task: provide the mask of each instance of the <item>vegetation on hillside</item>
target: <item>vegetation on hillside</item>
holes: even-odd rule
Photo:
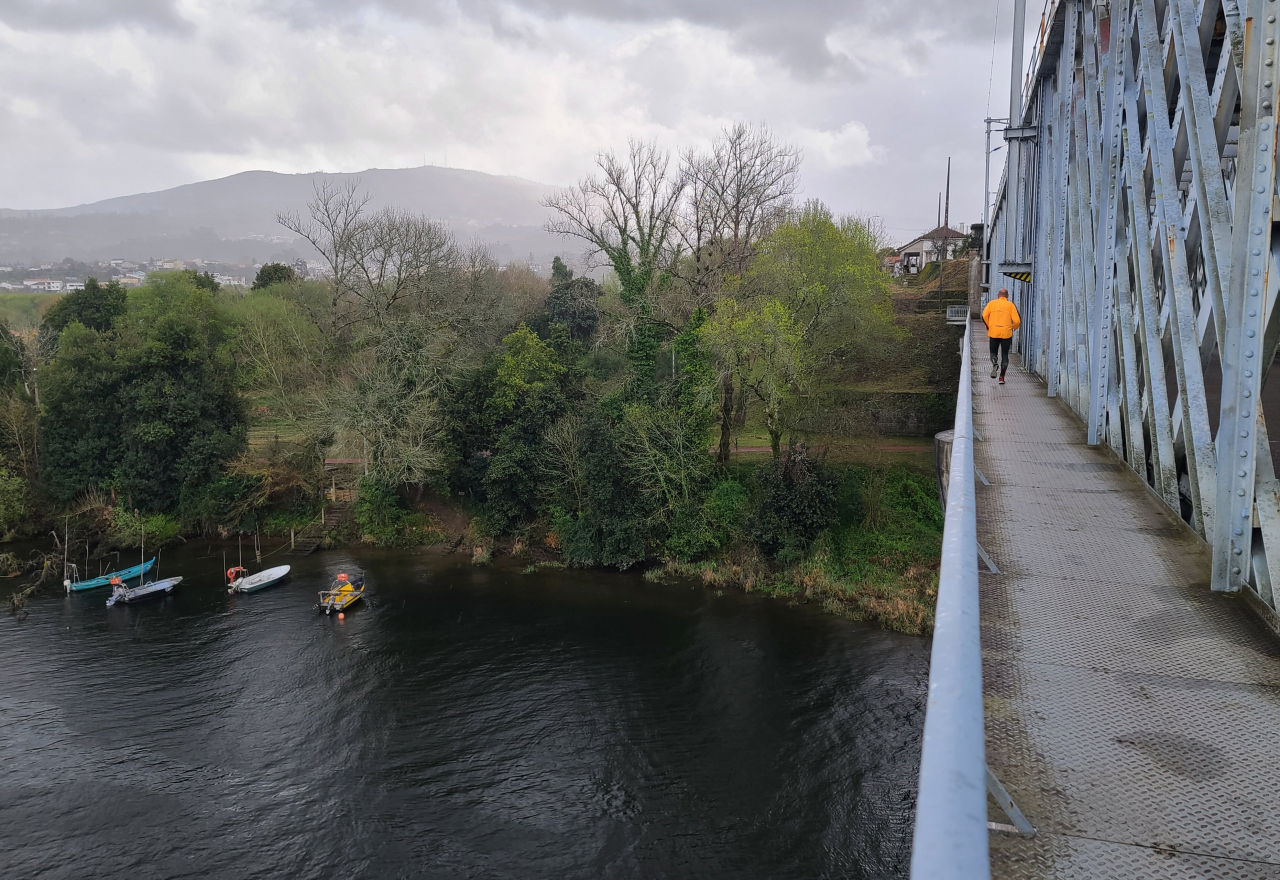
[[[550,199],[552,229],[578,241],[605,271],[603,283],[576,274],[557,258],[549,281],[518,265],[499,268],[482,248],[461,244],[441,223],[392,209],[372,210],[357,186],[318,188],[307,215],[281,216],[282,223],[311,242],[330,268],[324,280],[300,280],[285,266],[265,265],[250,291],[224,291],[196,272],[157,274],[136,291],[92,282],[48,309],[39,328],[6,336],[0,352],[0,483],[10,488],[0,527],[18,528],[27,506],[45,516],[96,517],[108,539],[127,544],[145,522],[149,533],[283,531],[309,522],[323,503],[325,458],[359,462],[360,484],[348,537],[389,545],[416,545],[446,538],[442,509],[459,512],[466,524],[453,542],[487,562],[496,543],[537,560],[621,568],[660,562],[654,577],[693,573],[711,582],[801,597],[914,633],[930,629],[941,518],[930,480],[897,468],[838,465],[804,444],[805,426],[833,402],[832,376],[855,372],[902,337],[877,252],[883,244],[874,222],[835,215],[818,201],[794,204],[800,156],[766,131],[741,125],[727,129],[710,151],[672,158],[649,143],[600,157],[597,174]],[[756,465],[731,461],[731,442],[749,423],[763,428],[772,453]]]

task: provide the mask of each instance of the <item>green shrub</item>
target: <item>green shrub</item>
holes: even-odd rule
[[[781,562],[796,562],[812,541],[833,522],[836,509],[836,484],[823,464],[813,457],[806,446],[793,444],[759,477],[760,493],[758,507],[751,521],[751,538],[761,551]]]
[[[585,492],[580,511],[575,515],[563,507],[552,508],[552,528],[567,562],[579,566],[607,565],[624,569],[646,558],[646,536],[648,532],[646,510],[641,494],[628,478],[625,463],[607,421],[597,415],[583,425],[578,440],[578,449]]]
[[[749,510],[750,498],[748,490],[735,480],[726,479],[719,482],[704,501],[688,503],[677,508],[673,515],[665,551],[671,556],[685,562],[728,545],[739,535]]]
[[[139,514],[128,510],[121,505],[117,505],[110,514],[110,525],[107,532],[107,538],[112,544],[122,547],[137,547],[143,544],[150,547],[161,547],[181,534],[181,525],[178,520],[164,513],[148,514]]]
[[[353,511],[355,523],[362,541],[385,547],[409,547],[439,541],[441,536],[433,529],[430,518],[407,509],[397,491],[373,479],[365,478],[360,483],[358,497]]]
[[[18,530],[28,520],[29,506],[28,502],[29,494],[26,480],[6,468],[0,468],[0,534],[7,535]]]

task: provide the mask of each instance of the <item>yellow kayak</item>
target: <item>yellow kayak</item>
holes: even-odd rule
[[[363,596],[365,589],[365,583],[363,573],[352,578],[345,573],[339,573],[329,589],[320,592],[320,601],[318,607],[323,609],[327,615],[335,611],[342,611],[357,601]]]

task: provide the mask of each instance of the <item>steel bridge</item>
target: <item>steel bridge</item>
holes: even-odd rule
[[[1007,159],[986,237],[990,287],[1007,286],[1023,317],[1008,387],[988,380],[982,324],[968,332],[950,465],[946,528],[912,864],[912,877],[1280,877],[1280,659],[1275,572],[1280,573],[1280,444],[1269,440],[1269,422],[1280,418],[1280,378],[1268,381],[1280,337],[1277,134],[1280,123],[1280,0],[1048,0],[1029,68],[1012,88]],[[1020,42],[1015,40],[1014,70],[1023,73]]]

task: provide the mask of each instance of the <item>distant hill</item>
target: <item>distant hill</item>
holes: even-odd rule
[[[315,255],[274,220],[278,211],[303,211],[317,181],[328,178],[341,186],[354,177],[373,198],[372,207],[393,206],[419,212],[450,224],[461,241],[476,239],[489,243],[499,261],[534,258],[534,262],[549,263],[552,255],[574,251],[575,245],[551,236],[541,229],[548,213],[539,202],[553,187],[526,180],[459,169],[428,166],[404,169],[372,169],[354,174],[287,174],[253,171],[151,193],[124,196],[73,207],[33,211],[0,209],[0,261],[36,264],[71,257],[79,260],[173,258],[237,262]]]

